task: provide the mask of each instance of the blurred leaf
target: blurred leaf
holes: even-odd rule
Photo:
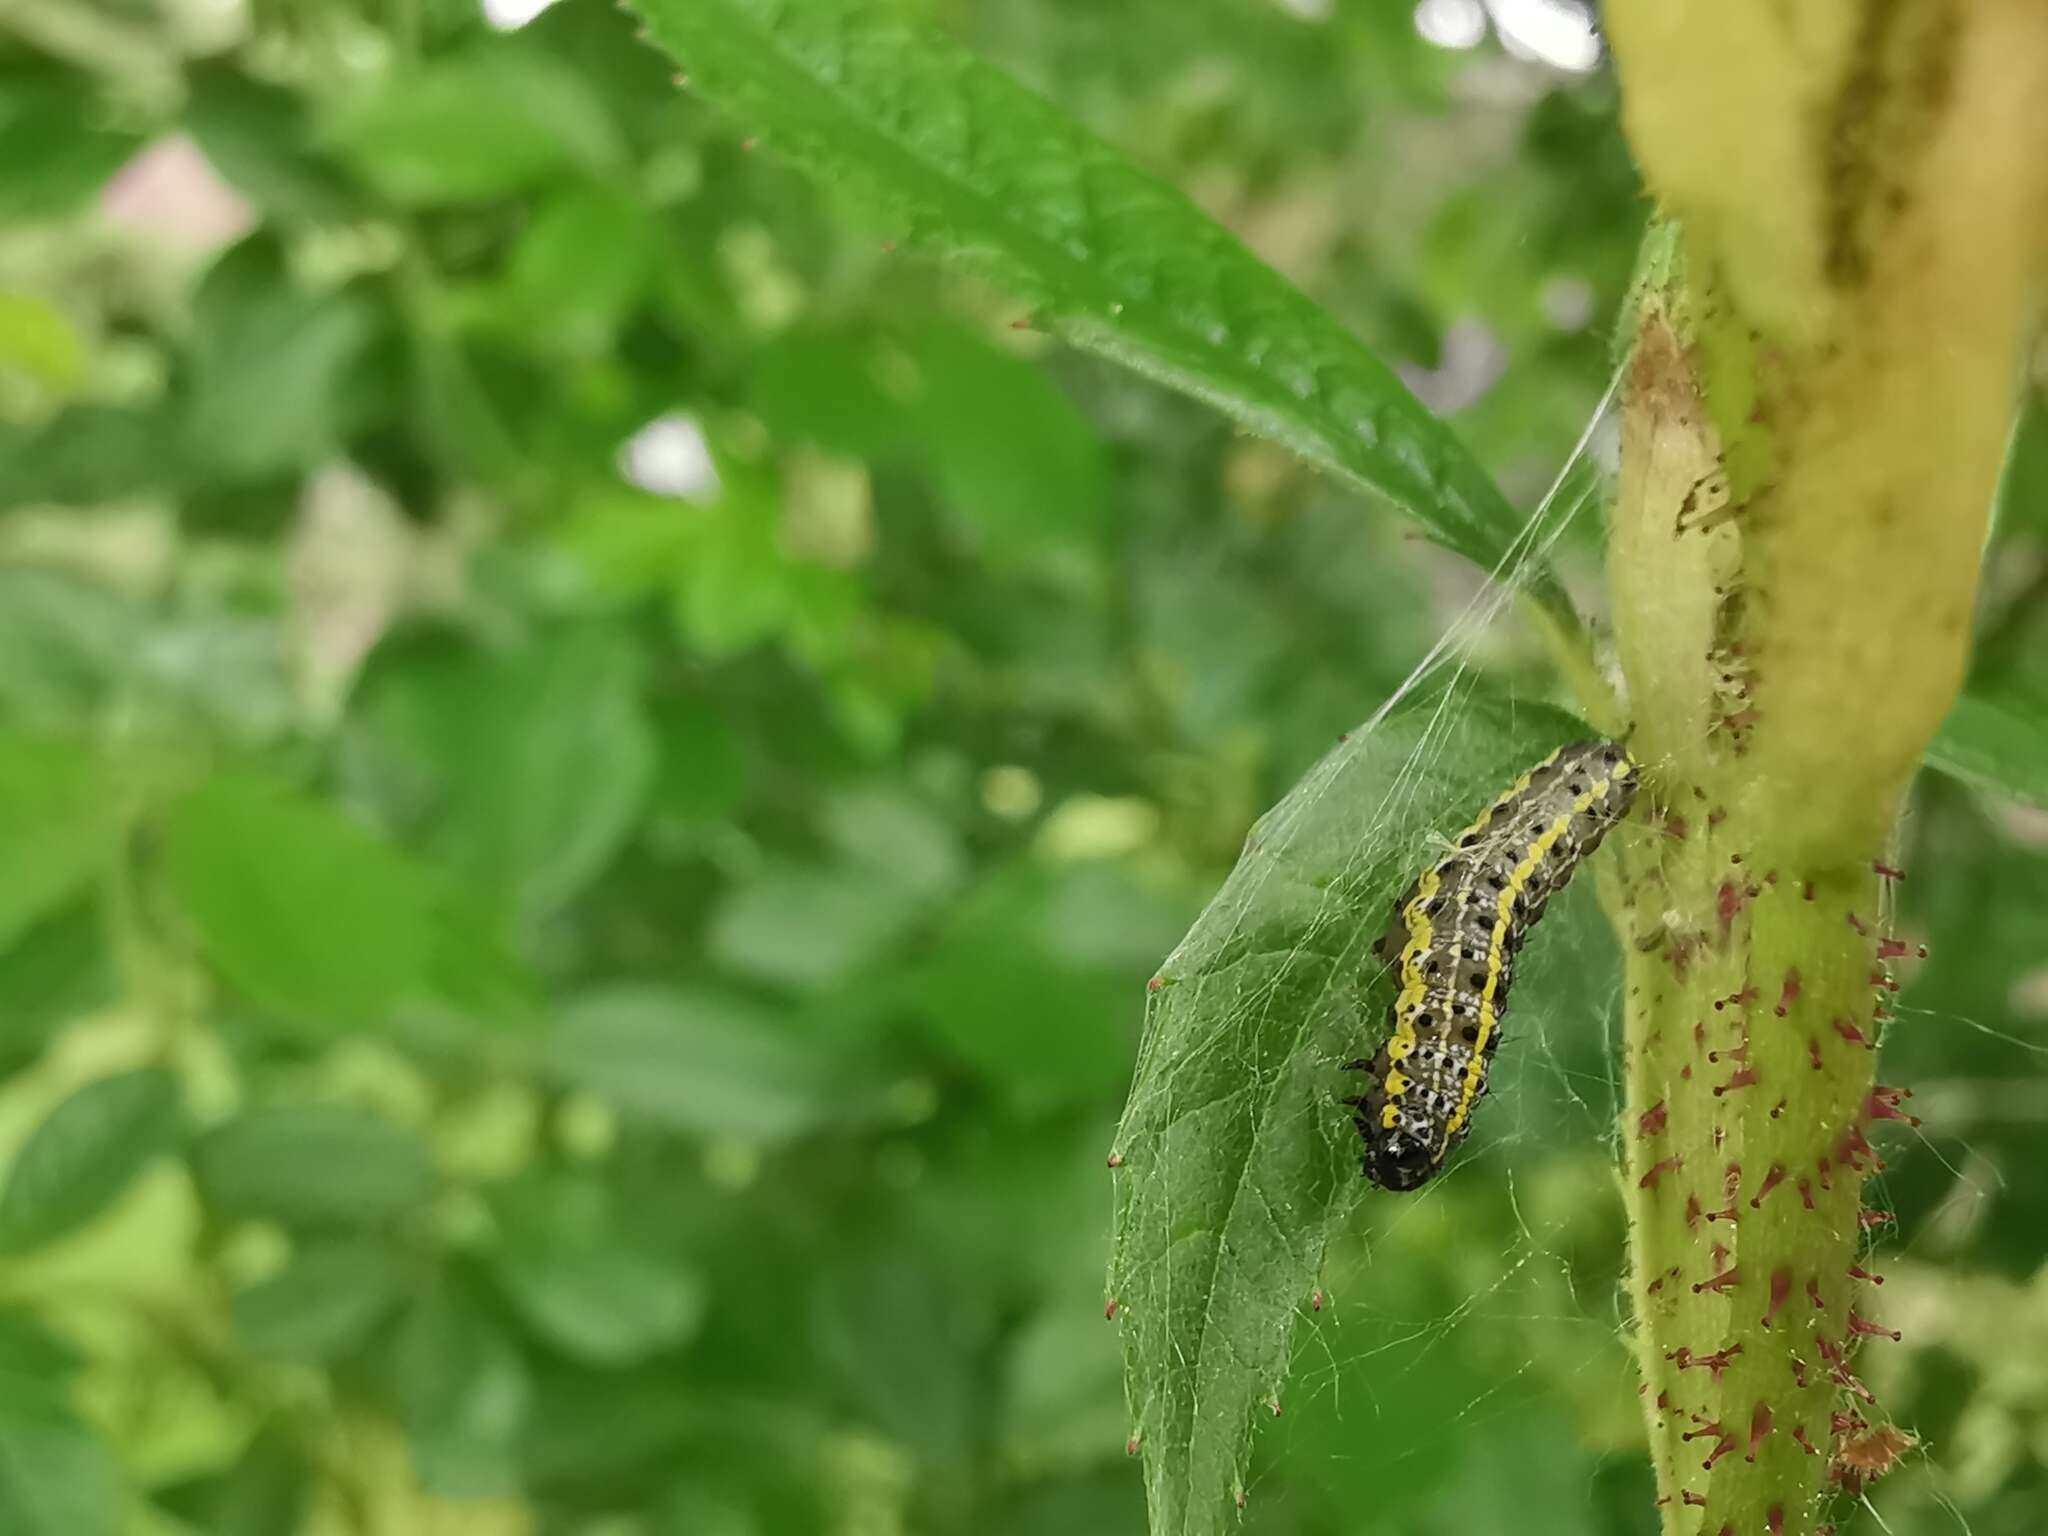
[[[2048,809],[2048,721],[1968,693],[1957,701],[1927,751],[1928,765],[1971,788]]]
[[[823,809],[823,833],[846,859],[922,899],[938,899],[956,889],[968,871],[968,860],[959,835],[949,823],[916,796],[900,787],[876,783],[834,794]]]
[[[17,506],[47,503],[84,507],[131,497],[166,493],[178,482],[183,450],[178,419],[159,403],[115,405],[84,403],[71,405],[36,429],[0,428],[0,506]]]
[[[236,1336],[249,1351],[260,1356],[325,1364],[336,1362],[355,1353],[399,1303],[405,1281],[402,1257],[390,1249],[365,1239],[315,1243],[298,1252],[285,1270],[235,1295],[231,1305]]]
[[[910,991],[928,1031],[1026,1116],[1102,1098],[1126,1079],[1129,1070],[1131,1026],[1138,1014],[1142,975],[1074,961],[1054,951],[1047,926],[1055,887],[1042,871],[1023,864],[994,872],[955,906],[927,958],[912,973]]]
[[[2048,533],[2048,389],[2034,389],[2024,397],[2017,412],[1998,488],[1994,516],[1994,530],[2002,534],[2021,529]]]
[[[54,1390],[43,1383],[13,1375],[0,1375],[0,1530],[11,1536],[115,1536],[121,1522],[122,1482],[118,1461],[96,1434],[77,1419]]]
[[[1117,1238],[1109,1291],[1121,1311],[1129,1400],[1143,1451],[1154,1533],[1217,1533],[1234,1527],[1254,1411],[1287,1374],[1290,1336],[1331,1234],[1361,1192],[1356,1142],[1346,1126],[1337,1063],[1369,1053],[1391,994],[1368,950],[1400,891],[1439,840],[1549,749],[1586,732],[1582,724],[1551,710],[1478,698],[1416,703],[1351,734],[1254,827],[1235,871],[1159,974],[1128,1105],[1117,1135]]]
[[[791,331],[773,339],[752,354],[748,403],[781,442],[809,443],[835,453],[870,460],[883,457],[907,443],[913,427],[907,409],[881,386],[865,349],[857,339],[819,332]]]
[[[691,823],[712,823],[724,819],[740,804],[746,792],[749,774],[745,753],[732,727],[710,706],[684,697],[663,702],[654,721],[660,753],[651,802],[658,811]]]
[[[67,1383],[85,1366],[85,1358],[77,1348],[51,1331],[28,1310],[0,1310],[0,1378],[19,1377],[33,1378],[53,1387]]]
[[[1004,1439],[1007,1450],[1026,1462],[1079,1467],[1121,1456],[1127,1432],[1116,1343],[1096,1308],[1071,1297],[1042,1309],[1017,1335],[1005,1379]]]
[[[0,570],[0,703],[14,719],[42,726],[79,725],[91,718],[113,683],[132,665],[139,642],[140,620],[131,603],[105,588],[57,571],[18,567]]]
[[[975,547],[994,558],[1009,558],[1101,537],[1109,510],[1107,454],[1098,436],[1069,400],[1034,365],[965,335],[941,332],[926,338],[915,353],[921,386],[910,407],[912,429],[942,492],[970,531]]]
[[[467,1021],[486,1028],[523,1031],[540,1024],[546,1007],[540,982],[505,930],[504,921],[467,891],[439,891],[432,911],[424,988],[429,997]]]
[[[334,167],[311,152],[309,119],[302,96],[256,79],[226,61],[201,61],[186,70],[188,97],[183,123],[216,171],[265,212],[286,219],[333,221],[361,216],[361,201]]]
[[[719,906],[706,937],[712,958],[736,973],[796,991],[816,991],[846,981],[900,936],[917,914],[922,903],[895,882],[868,871],[833,868],[790,867],[765,869],[733,889]]]
[[[116,977],[97,905],[83,901],[59,912],[17,938],[0,956],[0,1078],[37,1057],[55,1030],[71,1018],[108,1004],[117,993]]]
[[[165,829],[165,866],[170,886],[197,929],[210,959],[227,978],[257,1001],[295,1020],[351,1029],[384,1021],[421,978],[426,956],[428,894],[421,879],[402,857],[334,808],[265,779],[220,773],[174,808]]]
[[[586,183],[567,190],[543,205],[509,256],[505,280],[514,320],[526,331],[555,339],[572,352],[595,353],[604,349],[644,295],[659,249],[659,235],[643,207],[624,190],[604,183]]]
[[[411,1133],[376,1115],[334,1104],[274,1105],[251,1110],[210,1132],[193,1148],[192,1165],[202,1196],[226,1216],[275,1221],[293,1228],[368,1227],[390,1223],[423,1205],[434,1194],[435,1172],[427,1147]]]
[[[1209,402],[1340,476],[1401,505],[1441,542],[1490,570],[1508,553],[1521,522],[1481,467],[1370,352],[1172,189],[1144,174],[1061,112],[936,32],[848,0],[640,0],[653,36],[687,70],[691,86],[812,173],[904,225],[908,235],[972,255],[1041,309],[1038,321],[1056,335]],[[1546,602],[1565,604],[1548,582],[1537,582]]]
[[[588,83],[545,53],[513,39],[496,39],[418,67],[396,71],[380,86],[341,105],[329,123],[329,139],[381,195],[396,203],[414,206],[487,200],[524,190],[551,179],[614,169],[625,155],[617,127]]]
[[[446,1279],[408,1310],[392,1343],[389,1378],[422,1482],[449,1499],[481,1499],[514,1492],[522,1484],[516,1445],[533,1397],[529,1376],[518,1352],[471,1289]]]
[[[942,1285],[929,1267],[895,1255],[830,1270],[818,1298],[815,1323],[821,1358],[836,1374],[842,1389],[890,1439],[913,1448],[924,1461],[957,1465],[984,1431],[988,1410],[973,1358],[979,1343],[975,1322],[958,1292]]]
[[[164,1070],[146,1069],[103,1078],[85,1085],[56,1106],[31,1135],[15,1159],[0,1197],[0,1252],[18,1253],[37,1248],[84,1226],[114,1202],[147,1163],[171,1146],[180,1126],[180,1108],[177,1082]]]
[[[352,288],[313,293],[298,285],[287,270],[282,249],[272,237],[260,233],[229,249],[207,273],[194,300],[191,395],[187,409],[184,445],[192,460],[226,479],[248,479],[304,469],[329,452],[351,427],[362,397],[355,377],[381,322],[368,293]]]
[[[0,223],[67,217],[97,195],[116,170],[142,145],[138,135],[111,127],[102,94],[91,77],[81,71],[51,67],[34,72],[0,75]]]
[[[793,1036],[769,1010],[738,997],[706,990],[619,985],[582,995],[567,1005],[548,1059],[557,1077],[606,1101],[625,1116],[678,1133],[774,1142],[805,1132],[843,1113],[845,1090],[816,1051]]]
[[[507,658],[456,653],[412,664],[389,677],[373,708],[388,737],[419,760],[439,791],[426,840],[438,858],[462,874],[478,895],[525,916],[542,915],[566,902],[603,871],[631,830],[655,773],[655,742],[640,699],[641,667],[637,650],[622,634],[594,628],[561,635]]]
[[[286,1444],[284,1435],[273,1430],[259,1435],[235,1464],[221,1473],[187,1483],[157,1495],[155,1500],[204,1536],[273,1536],[298,1531],[311,1493],[309,1472],[302,1457]]]
[[[85,346],[63,312],[45,300],[31,294],[0,290],[0,368],[9,368],[35,381],[47,392],[60,395],[79,383],[85,366]]]
[[[598,1368],[626,1366],[677,1345],[694,1330],[703,1309],[702,1286],[693,1274],[633,1245],[619,1232],[602,1188],[588,1181],[558,1181],[514,1187],[496,1204],[505,1240],[490,1262],[499,1285],[533,1330],[575,1359]]]
[[[58,739],[0,732],[0,866],[7,874],[0,888],[0,945],[10,944],[35,923],[64,904],[109,867],[125,835],[127,811],[119,795],[115,777],[101,756],[85,746]]]

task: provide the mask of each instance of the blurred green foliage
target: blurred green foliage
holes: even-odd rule
[[[614,8],[571,0],[504,34],[457,0],[217,6],[34,0],[0,46],[0,1487],[7,1536],[653,1536],[1142,1530],[1114,1337],[1101,1321],[1109,1127],[1128,1080],[1146,980],[1223,878],[1251,821],[1403,678],[1474,589],[1471,571],[1202,408],[1013,328],[1020,306],[883,238],[692,101]],[[1249,0],[952,0],[920,7],[1216,213],[1439,404],[1519,507],[1531,506],[1595,408],[1642,218],[1607,78],[1425,43],[1405,2],[1341,0],[1320,18]],[[1427,1202],[1372,1205],[1333,1260],[1281,1420],[1259,1442],[1246,1520],[1258,1532],[1640,1531],[1650,1495],[1619,1304],[1622,1216],[1608,1186],[1615,958],[1583,891],[1530,962],[1550,969],[1464,1170]],[[2048,1495],[2048,1193],[2028,1188],[2048,1120],[2048,837],[2036,813],[1932,783],[1905,829],[1902,925],[1929,942],[1885,1047],[1928,1122],[1883,1178],[1904,1250],[1887,1289],[1908,1339],[1864,1371],[1930,1446],[1877,1491],[1894,1531],[2034,1532]],[[2044,714],[2045,425],[2035,408],[2007,479],[1975,683],[2012,720]],[[1540,687],[1529,637],[1504,629],[1477,658],[1509,690]],[[1597,571],[1597,514],[1561,550],[1575,587]]]

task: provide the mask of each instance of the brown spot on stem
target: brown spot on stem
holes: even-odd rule
[[[1740,1283],[1741,1270],[1739,1264],[1711,1276],[1706,1280],[1694,1284],[1692,1290],[1696,1295],[1708,1292],[1723,1293],[1735,1287]]]
[[[1850,1334],[1879,1337],[1898,1343],[1902,1338],[1902,1334],[1897,1330],[1886,1328],[1864,1318],[1852,1307],[1848,1314],[1847,1326]]]
[[[1745,1460],[1752,1463],[1756,1460],[1757,1451],[1762,1441],[1772,1430],[1773,1414],[1767,1403],[1760,1401],[1754,1407],[1749,1430],[1748,1449],[1745,1455]]]
[[[1761,1080],[1755,1068],[1744,1066],[1735,1072],[1727,1082],[1714,1087],[1713,1093],[1717,1097],[1736,1090],[1755,1085]]]
[[[1756,1211],[1763,1202],[1763,1197],[1786,1181],[1786,1170],[1783,1163],[1772,1163],[1772,1170],[1763,1177],[1763,1184],[1757,1185],[1757,1192],[1749,1197],[1749,1208]]]
[[[1774,1010],[1777,1017],[1784,1017],[1793,1003],[1797,1001],[1801,991],[1801,979],[1797,968],[1788,968],[1782,984],[1780,997]]]
[[[1663,1132],[1668,1121],[1666,1101],[1660,1100],[1640,1117],[1638,1134],[1640,1138],[1646,1138]]]
[[[1921,1123],[1918,1117],[1906,1113],[1898,1106],[1909,1096],[1911,1090],[1883,1085],[1875,1085],[1867,1097],[1864,1108],[1865,1117],[1870,1121],[1897,1120],[1917,1128]]]
[[[1793,1278],[1789,1268],[1781,1266],[1773,1271],[1770,1281],[1769,1294],[1766,1309],[1761,1319],[1762,1326],[1769,1328],[1776,1315],[1788,1298],[1791,1290]]]
[[[1639,1188],[1648,1189],[1655,1189],[1663,1174],[1677,1171],[1683,1167],[1683,1157],[1674,1154],[1654,1164],[1639,1179]]]

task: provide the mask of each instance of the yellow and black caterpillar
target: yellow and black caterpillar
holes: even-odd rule
[[[1478,1099],[1484,1095],[1519,950],[1549,900],[1629,809],[1637,787],[1638,767],[1622,745],[1593,740],[1562,747],[1524,774],[1460,835],[1453,850],[1414,881],[1395,906],[1393,920],[1374,951],[1395,968],[1398,993],[1390,1013],[1390,1036],[1375,1056],[1347,1064],[1371,1074],[1371,1088],[1352,1100],[1365,1149],[1362,1170],[1373,1183],[1394,1192],[1416,1189],[1439,1171],[1450,1148],[1467,1132]]]

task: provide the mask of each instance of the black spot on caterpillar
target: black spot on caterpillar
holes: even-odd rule
[[[1392,1191],[1414,1190],[1433,1176],[1468,1129],[1478,1099],[1484,1095],[1520,947],[1550,899],[1630,808],[1638,783],[1638,767],[1622,745],[1593,740],[1562,747],[1524,774],[1459,836],[1452,851],[1416,879],[1396,904],[1392,921],[1374,952],[1395,967],[1396,993],[1387,1041],[1372,1058],[1349,1063],[1373,1077],[1367,1093],[1352,1099],[1365,1149],[1362,1171],[1374,1184]]]

